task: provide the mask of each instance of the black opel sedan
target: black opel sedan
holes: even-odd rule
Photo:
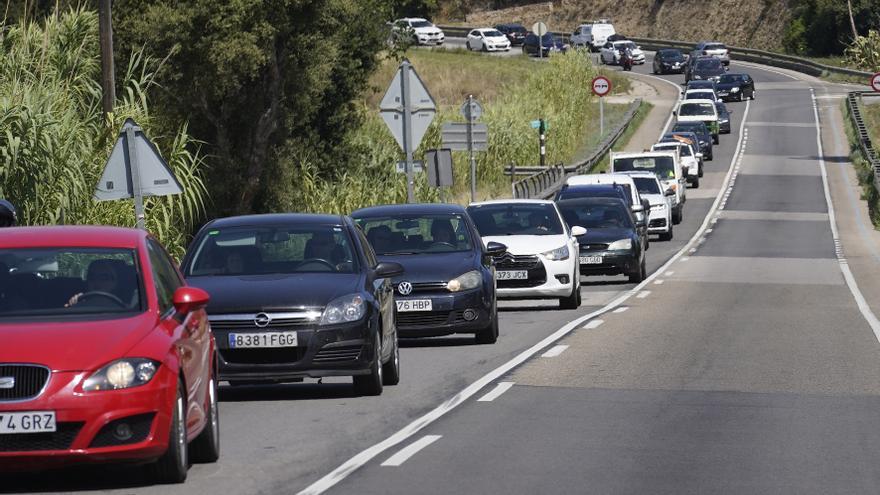
[[[725,101],[742,101],[746,99],[755,99],[755,89],[754,80],[747,74],[725,74],[720,76],[717,86],[718,97]]]
[[[394,262],[379,262],[363,234],[350,218],[342,216],[295,214],[272,214],[224,218],[211,221],[199,231],[181,265],[189,284],[206,290],[211,296],[207,314],[218,343],[220,379],[234,384],[295,382],[307,377],[352,376],[356,390],[363,395],[380,395],[384,385],[396,385],[399,380],[399,354],[391,278],[403,274],[403,268]]]
[[[661,49],[656,52],[653,62],[653,74],[683,73],[686,65],[687,59],[681,51],[676,49]]]
[[[638,230],[630,209],[621,199],[592,197],[557,201],[557,205],[568,226],[581,226],[587,229],[587,233],[578,237],[581,276],[627,274],[630,282],[639,283],[647,277],[643,234]]]
[[[471,219],[462,206],[449,204],[402,204],[366,208],[356,211],[351,215],[365,232],[380,260],[387,262],[396,262],[404,267],[405,273],[394,278],[398,329],[401,337],[427,337],[463,333],[475,334],[477,343],[494,343],[498,336],[495,271],[492,260],[506,251],[504,244],[491,242],[485,247]]]

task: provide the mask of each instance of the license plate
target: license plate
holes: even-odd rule
[[[602,256],[582,256],[578,258],[580,264],[602,264],[603,260]]]
[[[507,270],[503,271],[496,271],[496,276],[497,280],[524,280],[528,279],[528,272],[525,270],[520,270],[512,271]]]
[[[265,333],[229,333],[228,338],[229,348],[274,348],[295,347],[298,345],[297,332],[267,332]]]
[[[396,300],[397,308],[398,312],[432,311],[432,300],[428,299],[406,299],[402,300]]]
[[[0,434],[42,433],[56,431],[56,423],[55,412],[51,411],[42,411],[38,412],[0,412]]]

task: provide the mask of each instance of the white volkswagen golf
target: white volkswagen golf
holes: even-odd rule
[[[577,237],[586,233],[584,228],[575,225],[569,230],[554,202],[543,200],[496,200],[471,204],[467,209],[484,243],[494,241],[504,243],[508,248],[506,253],[495,259],[497,288],[498,297],[504,299],[559,299],[561,309],[575,309],[581,305],[580,274],[578,259],[579,247]]]

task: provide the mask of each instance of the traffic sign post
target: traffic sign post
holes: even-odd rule
[[[476,165],[474,152],[473,127],[474,121],[482,115],[482,108],[476,100],[474,100],[473,95],[469,95],[462,108],[467,124],[467,141],[469,157],[471,181],[471,202],[476,201]]]
[[[165,160],[161,156],[157,148],[145,135],[142,128],[132,119],[126,119],[105,166],[94,193],[94,199],[100,201],[134,198],[137,229],[145,229],[144,197],[172,195],[182,193],[182,187]]]
[[[875,92],[880,92],[880,72],[876,73],[872,75],[870,83],[872,88]]]
[[[610,80],[603,76],[598,76],[593,79],[591,84],[593,93],[599,97],[600,123],[600,139],[604,134],[604,105],[603,101],[605,96],[611,92],[611,84]]]
[[[538,119],[530,122],[532,128],[538,129],[539,133],[539,163],[541,167],[544,167],[546,163],[546,130],[550,127],[544,119]]]
[[[423,83],[409,61],[404,59],[380,104],[380,114],[404,152],[407,186],[407,199],[410,204],[415,201],[414,194],[413,153],[418,147],[436,113],[436,104]]]
[[[547,25],[543,22],[540,21],[533,24],[532,28],[532,32],[536,34],[538,38],[538,48],[539,58],[543,58],[543,36],[548,33],[548,29]]]

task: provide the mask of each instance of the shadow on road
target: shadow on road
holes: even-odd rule
[[[275,401],[301,400],[332,399],[359,397],[350,383],[326,383],[322,384],[312,383],[293,383],[287,384],[250,385],[232,386],[221,386],[219,398],[223,402]]]
[[[471,346],[476,344],[473,336],[450,336],[447,337],[413,338],[399,338],[399,346],[402,348],[414,348],[437,347],[448,347]]]
[[[115,489],[138,488],[153,485],[142,466],[124,465],[114,465],[95,465],[81,466],[30,473],[18,474],[12,474],[0,471],[0,493],[11,493],[72,492]]]

